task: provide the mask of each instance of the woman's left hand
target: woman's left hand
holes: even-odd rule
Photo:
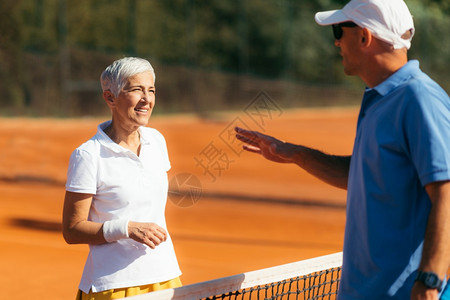
[[[154,223],[146,223],[136,222],[130,221],[128,225],[128,233],[130,238],[136,241],[144,244],[148,246],[153,249],[167,239],[167,233],[165,229]]]

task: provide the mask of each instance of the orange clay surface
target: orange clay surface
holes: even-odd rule
[[[262,131],[286,141],[307,145],[333,154],[346,155],[351,154],[357,115],[357,108],[332,108],[320,110],[303,109],[256,117],[240,112],[223,114],[211,121],[200,120],[193,116],[153,116],[148,124],[163,133],[166,139],[172,166],[169,175],[172,190],[178,174],[194,175],[200,184],[193,186],[203,193],[199,198],[195,194],[169,199],[166,211],[168,228],[174,242],[180,266],[183,272],[182,280],[185,285],[342,251],[345,217],[345,191],[331,187],[317,180],[295,165],[279,164],[267,161],[257,154],[242,152],[229,131],[234,125],[245,125],[249,128]],[[97,124],[107,119],[32,119],[0,118],[0,282],[2,299],[74,299],[88,249],[88,245],[66,245],[61,234],[61,220],[66,172],[69,157],[72,150],[95,134]],[[189,186],[178,181],[181,191]]]

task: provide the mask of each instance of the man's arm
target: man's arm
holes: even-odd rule
[[[450,181],[444,181],[442,182],[435,182],[427,185],[426,190],[431,200],[432,205],[428,220],[424,243],[423,252],[419,270],[426,272],[432,272],[438,275],[442,281],[445,276],[450,266]],[[420,282],[416,282],[412,290],[411,299],[437,299],[438,294],[437,290],[428,289]]]
[[[284,163],[294,163],[322,181],[339,188],[347,189],[348,176],[351,156],[338,156],[330,155],[314,149],[281,141],[273,137],[255,131],[251,131],[236,127],[236,138],[245,143],[243,149],[251,152],[260,154],[267,159],[275,162]]]

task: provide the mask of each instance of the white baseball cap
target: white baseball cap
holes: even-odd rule
[[[394,49],[410,48],[412,37],[414,34],[414,25],[412,16],[407,6],[403,0],[352,0],[340,10],[334,10],[316,13],[315,20],[319,25],[331,25],[351,21],[363,28],[367,28],[374,36],[381,40],[393,45]]]

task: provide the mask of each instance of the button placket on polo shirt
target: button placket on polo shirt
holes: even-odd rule
[[[131,162],[134,166],[133,171],[136,173],[131,175],[138,181],[138,185],[137,186],[142,189],[145,188],[145,181],[146,177],[145,173],[145,169],[142,161],[141,158],[131,151],[130,150],[126,150],[126,155],[130,158]]]

